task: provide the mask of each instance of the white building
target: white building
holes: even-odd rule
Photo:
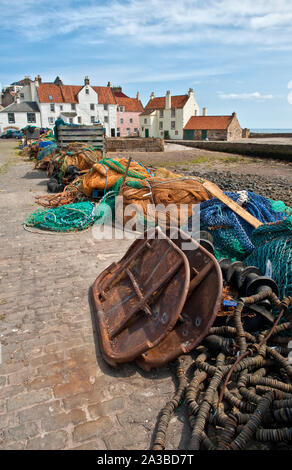
[[[155,97],[153,92],[151,95],[150,99],[145,108],[144,112],[140,114],[139,118],[140,122],[140,133],[141,137],[147,137],[183,139],[183,130],[190,117],[195,115],[199,115],[199,107],[195,99],[193,89],[190,87],[188,94],[172,96],[168,90],[165,97]]]
[[[60,117],[66,122],[74,124],[82,124],[89,125],[95,122],[100,122],[105,129],[107,137],[116,135],[116,124],[117,106],[115,98],[110,87],[91,86],[88,77],[85,77],[84,86],[64,85],[59,77],[52,83],[43,83],[39,75],[35,80],[28,85],[24,86],[21,91],[21,97],[17,98],[17,102],[3,109],[0,113],[0,131],[4,131],[9,128],[16,128],[20,129],[28,125],[34,125],[40,127],[53,128],[57,118]],[[30,103],[34,103],[34,112],[25,111]]]

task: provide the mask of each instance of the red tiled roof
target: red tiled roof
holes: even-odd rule
[[[147,104],[145,109],[165,109],[165,102],[166,98],[164,97],[153,97],[155,98],[149,100]],[[171,108],[183,108],[187,101],[189,97],[188,95],[178,95],[176,96],[171,96]]]
[[[126,98],[129,97],[122,92],[114,92],[114,96],[117,97],[124,97]]]
[[[77,95],[84,86],[66,85],[61,85],[61,86],[51,83],[40,83],[37,89],[38,96],[41,103],[78,103],[78,99]],[[98,95],[98,103],[103,104],[116,104],[115,99],[111,90],[109,87],[100,87],[92,87]],[[52,99],[48,98],[52,95]]]
[[[116,104],[116,102],[114,96],[110,87],[96,86],[92,86],[93,89],[97,92],[98,96],[98,103],[103,104]]]
[[[124,97],[120,97],[115,94],[116,101],[119,107],[120,106],[124,106],[126,112],[135,112],[139,113],[143,112],[144,109],[142,104],[140,100],[138,100],[135,98]]]
[[[192,116],[189,120],[183,130],[219,130],[226,129],[232,120],[233,116]]]

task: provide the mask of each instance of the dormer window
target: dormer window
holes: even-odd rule
[[[71,104],[71,110],[76,110],[76,104]]]
[[[124,106],[119,106],[119,110],[120,112],[124,112]]]
[[[52,102],[53,98],[52,95],[49,95],[49,100],[51,100]]]

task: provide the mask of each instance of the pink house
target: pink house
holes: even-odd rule
[[[139,115],[144,109],[140,100],[139,91],[137,94],[136,98],[130,98],[121,91],[121,87],[118,90],[112,89],[116,100],[117,106],[117,137],[132,136],[139,136]]]

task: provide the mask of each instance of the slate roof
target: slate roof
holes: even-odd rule
[[[24,101],[25,102],[16,103],[16,102],[9,105],[5,108],[4,108],[0,111],[1,113],[6,112],[40,112],[38,105],[36,102],[32,102]]]

